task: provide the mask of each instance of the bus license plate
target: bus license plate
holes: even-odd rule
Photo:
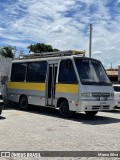
[[[106,102],[100,102],[101,105],[106,105]]]

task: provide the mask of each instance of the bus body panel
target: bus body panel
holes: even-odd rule
[[[8,94],[9,100],[17,102],[19,102],[20,95],[27,95],[29,105],[30,104],[45,106],[45,96],[46,84],[44,83],[35,83],[19,82],[9,82],[7,83],[8,89]]]
[[[57,82],[56,87],[56,99],[62,98],[62,97],[67,99],[69,104],[69,109],[72,111],[76,111],[76,103],[78,102],[79,96],[79,85],[77,84],[58,84]]]
[[[86,85],[86,92],[99,92],[110,93],[114,93],[113,87],[111,86],[103,86],[99,85],[101,86],[96,85],[98,86],[92,85]]]

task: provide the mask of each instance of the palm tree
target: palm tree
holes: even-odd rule
[[[4,46],[4,47],[0,49],[0,55],[6,57],[10,58],[14,58],[14,56],[16,52],[16,48],[11,46]]]

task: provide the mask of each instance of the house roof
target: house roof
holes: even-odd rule
[[[119,76],[118,75],[118,69],[109,69],[107,70],[106,71],[108,76],[113,77]]]

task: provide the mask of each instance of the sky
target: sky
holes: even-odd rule
[[[10,45],[15,46],[19,51],[23,51],[25,54],[29,51],[26,47],[32,44],[41,43],[49,44],[56,48],[60,50],[86,50],[86,56],[89,56],[89,42],[90,24],[92,24],[92,57],[100,60],[106,68],[110,68],[112,63],[112,68],[118,68],[118,65],[120,65],[120,0],[0,0],[0,47]]]

